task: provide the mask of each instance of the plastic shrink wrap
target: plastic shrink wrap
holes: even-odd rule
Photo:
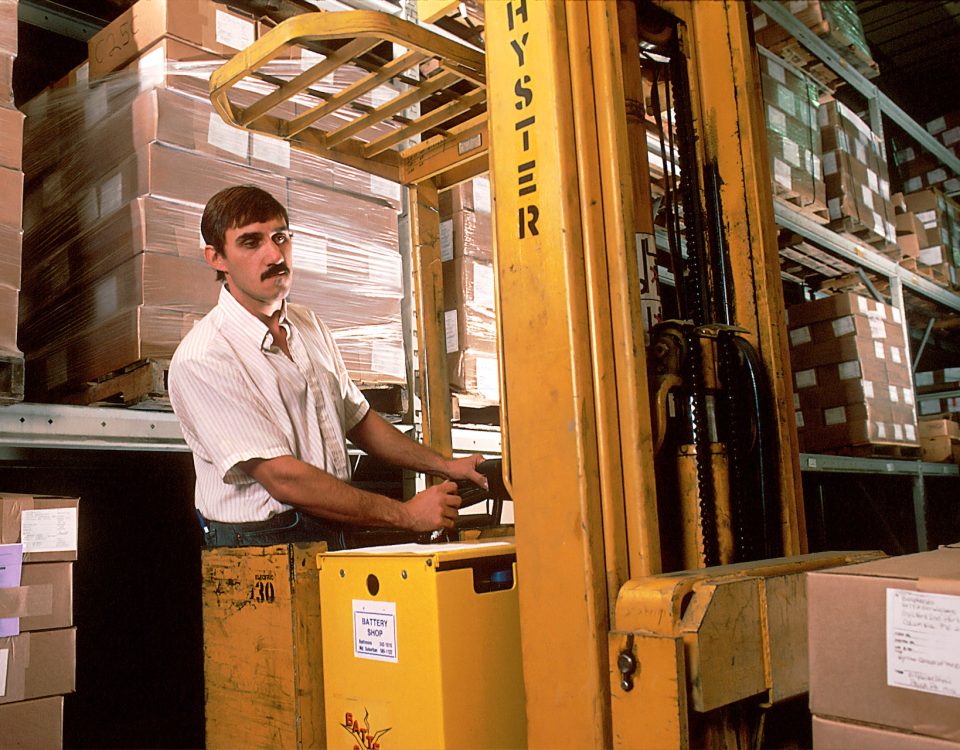
[[[224,60],[196,43],[161,35],[120,70],[92,73],[94,58],[26,104],[26,184],[20,342],[26,354],[28,397],[47,401],[86,382],[103,378],[144,358],[169,358],[185,332],[215,304],[220,289],[214,273],[203,261],[199,224],[204,203],[219,189],[235,184],[255,184],[269,191],[288,208],[294,237],[294,288],[289,300],[309,305],[333,329],[350,372],[359,382],[404,382],[404,364],[400,308],[402,285],[397,226],[400,186],[291,148],[288,143],[227,126],[214,111],[207,97],[209,76]],[[286,59],[271,64],[277,77],[292,77],[302,71],[302,60]],[[327,95],[350,83],[350,74],[341,73],[316,84]],[[264,83],[242,83],[236,96],[262,97]],[[295,109],[315,104],[306,97],[281,106]],[[215,3],[197,3],[198,12],[214,12]],[[329,116],[349,120],[356,113],[342,112]],[[156,6],[162,0],[140,0]]]

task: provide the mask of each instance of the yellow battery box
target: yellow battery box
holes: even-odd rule
[[[329,750],[372,750],[452,748],[526,748],[525,696],[522,677],[515,547],[512,540],[493,540],[484,542],[425,545],[397,545],[319,554],[326,733]]]

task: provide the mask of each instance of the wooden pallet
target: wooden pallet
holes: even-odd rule
[[[7,354],[0,354],[0,405],[6,405],[21,402],[24,397],[24,359],[21,355]]]
[[[808,197],[802,196],[797,193],[783,190],[782,187],[775,186],[774,200],[782,204],[789,206],[792,210],[796,210],[811,220],[822,225],[826,225],[830,223],[829,211],[827,207],[821,203],[817,202],[806,202]]]
[[[873,228],[865,226],[853,217],[846,216],[832,221],[828,225],[830,229],[855,242],[870,245],[878,252],[894,260],[899,260],[901,253],[899,247],[895,242],[891,242],[884,236],[877,233]]]
[[[95,381],[86,383],[71,391],[58,395],[56,400],[61,403],[92,406],[97,405],[122,406],[135,409],[170,411],[171,407],[167,387],[167,376],[170,360],[155,360],[149,359],[136,362]]]

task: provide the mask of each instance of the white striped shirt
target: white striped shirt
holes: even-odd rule
[[[275,345],[266,325],[239,304],[224,285],[217,306],[192,328],[179,345],[170,363],[168,385],[170,398],[186,441],[193,452],[196,475],[195,505],[206,519],[226,522],[262,521],[291,507],[272,498],[265,488],[236,466],[253,458],[268,459],[289,454],[346,481],[351,477],[346,447],[346,433],[361,421],[370,406],[349,376],[329,329],[306,307],[284,303],[282,314],[292,361]]]

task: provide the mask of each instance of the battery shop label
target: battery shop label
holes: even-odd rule
[[[398,659],[396,624],[396,603],[364,600],[352,600],[354,635],[354,657],[397,663]]]

